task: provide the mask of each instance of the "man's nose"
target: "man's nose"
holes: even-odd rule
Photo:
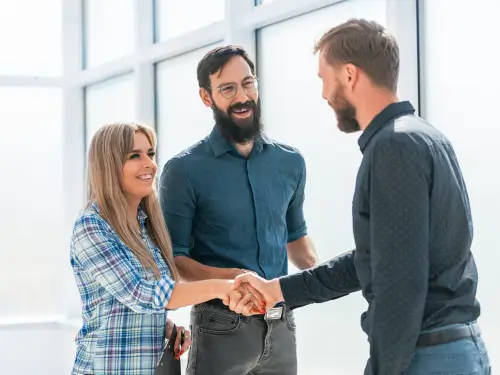
[[[237,93],[234,99],[235,102],[238,103],[244,103],[248,101],[249,99],[249,97],[245,92],[241,86],[239,86],[238,89]]]

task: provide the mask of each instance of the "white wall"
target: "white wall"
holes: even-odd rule
[[[74,339],[76,332],[75,328],[52,323],[45,324],[25,325],[18,325],[7,327],[0,327],[0,363],[2,367],[2,374],[29,375],[35,374],[40,375],[66,375],[70,373],[74,361],[75,351]]]
[[[498,16],[500,12],[500,2],[493,0],[462,1],[446,0],[424,0],[422,4],[422,94],[423,116],[447,135],[453,143],[462,168],[469,192],[475,229],[473,250],[479,273],[478,298],[482,306],[482,314],[479,320],[494,367],[500,366],[500,329],[497,322],[500,312],[498,285],[498,265],[500,261],[500,239],[498,235],[498,213],[500,209],[500,200],[498,196],[500,189],[500,155],[498,151],[498,142],[500,135],[498,116],[500,77],[500,55],[498,51]]]

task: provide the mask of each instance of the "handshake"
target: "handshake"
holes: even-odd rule
[[[279,279],[268,280],[264,279],[252,272],[247,272],[236,277],[230,284],[229,291],[221,298],[223,303],[236,313],[248,316],[260,314],[265,314],[267,310],[272,308],[278,303],[284,300],[279,282]]]

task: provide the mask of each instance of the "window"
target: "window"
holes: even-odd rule
[[[133,75],[120,76],[85,88],[85,115],[86,119],[85,124],[86,131],[85,133],[87,149],[95,132],[104,124],[119,121],[130,122],[135,120],[135,95]]]
[[[500,1],[485,1],[477,3],[423,0],[422,4],[421,25],[421,65],[423,73],[421,77],[423,116],[446,135],[452,143],[462,169],[470,198],[474,228],[473,254],[479,271],[478,298],[481,305],[481,329],[489,351],[492,366],[500,366],[500,342],[497,322],[500,311],[497,292],[499,253],[498,220],[500,183],[498,141],[500,137],[500,129],[498,125],[498,88],[500,84],[500,72],[498,68],[500,61],[496,48],[492,48],[497,42]],[[443,12],[450,13],[443,25]]]
[[[0,187],[3,213],[1,223],[0,250],[0,317],[17,317],[55,314],[58,308],[61,290],[59,279],[61,259],[68,254],[67,240],[68,234],[60,231],[63,221],[63,159],[62,94],[59,88],[0,87],[0,112],[2,135],[0,139],[0,173],[3,177]]]
[[[199,96],[196,72],[196,66],[205,53],[216,46],[213,45],[157,64],[157,111],[158,117],[157,121],[158,135],[158,176],[166,162],[173,156],[200,140],[210,133],[213,126],[212,110],[203,104]],[[189,326],[189,308],[184,308],[168,314],[180,325]]]
[[[213,126],[213,120],[212,111],[203,104],[199,96],[199,90],[196,73],[196,68],[199,61],[209,50],[216,46],[214,45],[159,63],[156,68],[157,78],[157,98],[159,157],[159,167],[163,167],[164,163],[174,155],[206,136],[211,130]]]
[[[11,0],[0,1],[0,44],[2,51],[0,62],[0,75],[50,76],[58,76],[62,74],[62,0]]]
[[[134,52],[135,31],[134,0],[84,0],[85,60],[85,68],[96,66],[119,58]]]
[[[322,98],[321,80],[317,76],[317,57],[311,53],[315,42],[328,29],[353,17],[361,17],[385,23],[386,6],[384,1],[352,0],[335,5],[261,29],[258,34],[258,67],[263,123],[268,134],[273,138],[298,148],[306,158],[307,174],[305,213],[310,234],[323,261],[353,248],[351,217],[351,204],[357,170],[361,157],[357,141],[359,134],[347,135],[337,130],[335,113]],[[297,312],[298,326],[317,327],[312,330],[299,330],[297,341],[300,355],[299,372],[307,374],[342,373],[362,373],[366,362],[366,338],[359,326],[359,315],[366,305],[361,295],[357,294],[334,302],[335,306],[320,305]],[[336,332],[335,336],[347,338],[346,340],[328,340],[330,345],[325,345],[311,349],[310,343],[317,339],[317,328],[328,332]],[[331,308],[335,309],[336,320],[324,318],[331,315]],[[331,352],[336,352],[335,364],[331,360]],[[291,266],[290,272],[296,270]]]
[[[225,0],[214,0],[210,1],[202,0],[186,0],[180,1],[160,0],[156,0],[155,10],[156,18],[156,39],[159,41],[179,36],[187,32],[221,21],[225,18]]]

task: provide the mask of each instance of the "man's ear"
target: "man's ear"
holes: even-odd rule
[[[209,92],[205,89],[204,88],[200,88],[199,90],[199,94],[202,101],[207,107],[212,107],[212,99]]]
[[[359,79],[359,70],[355,65],[351,64],[346,64],[345,69],[345,78],[347,87],[349,87],[350,91],[352,91],[357,83]]]

